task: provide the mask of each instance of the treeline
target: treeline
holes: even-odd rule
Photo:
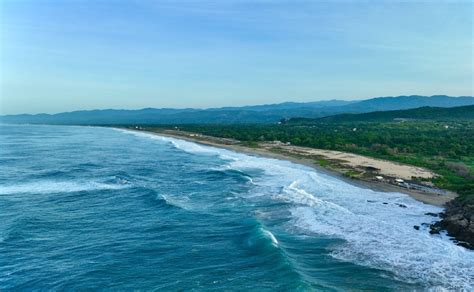
[[[211,136],[236,139],[250,145],[263,141],[274,141],[289,142],[293,145],[350,152],[425,167],[433,170],[443,176],[433,181],[437,186],[453,190],[463,195],[465,199],[474,199],[474,122],[469,121],[459,122],[450,122],[408,121],[406,122],[334,124],[296,125],[289,124],[273,125],[192,125],[178,126],[183,130]]]

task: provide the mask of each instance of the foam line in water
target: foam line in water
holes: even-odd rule
[[[121,132],[134,135],[138,137],[142,137],[170,143],[172,145],[176,148],[188,153],[195,154],[200,154],[217,155],[223,159],[230,160],[236,159],[231,151],[210,146],[207,146],[192,142],[184,140],[166,136],[161,136],[158,134],[149,133],[134,131],[119,129],[115,129]]]
[[[120,183],[108,183],[93,181],[87,181],[83,182],[75,181],[46,181],[41,181],[22,184],[8,185],[0,186],[0,195],[6,195],[22,193],[34,193],[41,194],[45,193],[74,192],[84,191],[105,190],[116,190],[125,188],[129,186],[128,184]]]

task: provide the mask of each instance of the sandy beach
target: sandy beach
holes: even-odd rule
[[[423,168],[344,152],[318,149],[296,146],[275,142],[262,142],[256,147],[245,146],[235,140],[206,136],[182,131],[166,130],[158,132],[140,129],[131,129],[138,131],[181,139],[209,146],[217,147],[248,154],[277,159],[285,160],[311,167],[357,186],[385,192],[399,192],[404,193],[421,202],[442,207],[457,196],[455,193],[443,190],[432,188],[429,182],[422,184],[413,184],[412,179],[416,178],[429,179],[437,175],[431,171]]]

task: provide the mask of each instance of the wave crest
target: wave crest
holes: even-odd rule
[[[53,193],[65,193],[85,191],[106,190],[117,190],[129,187],[130,183],[124,179],[119,179],[113,182],[89,181],[59,181],[45,180],[21,184],[7,185],[0,186],[0,195],[6,195],[24,193],[34,193],[38,194]]]

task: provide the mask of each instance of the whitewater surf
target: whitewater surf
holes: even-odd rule
[[[33,289],[92,289],[100,286],[115,289],[154,289],[295,290],[343,290],[352,289],[389,290],[474,289],[474,253],[453,243],[445,234],[430,236],[427,225],[438,219],[426,214],[441,212],[440,208],[418,202],[404,194],[379,192],[352,185],[311,168],[286,161],[252,156],[172,138],[143,133],[105,128],[49,126],[16,126],[2,125],[0,144],[0,253],[0,289],[10,290]]]

